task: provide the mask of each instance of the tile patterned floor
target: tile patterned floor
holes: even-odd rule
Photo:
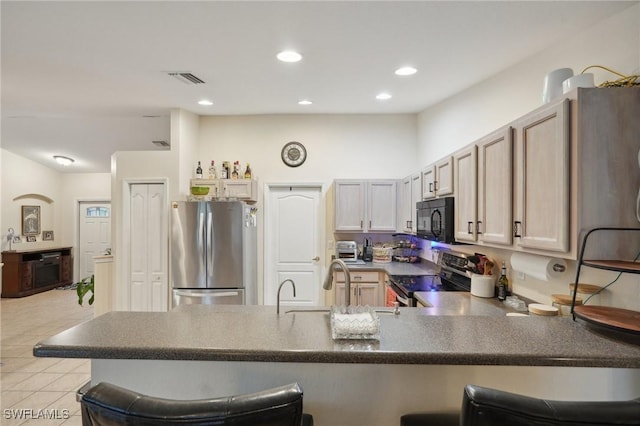
[[[0,387],[1,391],[0,408],[0,424],[9,426],[20,425],[62,425],[66,426],[81,425],[80,408],[74,397],[77,389],[90,380],[90,361],[85,359],[37,358],[32,355],[33,345],[39,341],[89,319],[93,318],[93,308],[87,305],[83,306],[78,305],[75,290],[51,290],[46,292],[22,298],[10,299],[0,299]]]

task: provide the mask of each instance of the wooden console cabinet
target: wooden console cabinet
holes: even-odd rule
[[[71,284],[73,280],[71,247],[61,247],[35,250],[11,251],[2,251],[2,261],[4,265],[2,271],[2,290],[1,297],[5,298],[14,297],[22,297],[41,292],[57,287]]]

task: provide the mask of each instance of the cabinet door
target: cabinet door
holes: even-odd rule
[[[414,235],[417,231],[416,205],[417,202],[421,201],[422,197],[422,178],[421,174],[417,174],[411,176],[411,196],[410,215],[411,227],[409,231]]]
[[[411,232],[412,228],[412,210],[416,210],[414,204],[412,209],[412,177],[407,177],[401,182],[400,195],[400,224],[399,228],[404,232]]]
[[[222,180],[222,186],[223,190],[222,193],[223,197],[237,198],[238,199],[248,200],[252,199],[252,180]]]
[[[360,283],[357,287],[357,296],[358,305],[380,306],[380,285],[377,283]]]
[[[336,181],[334,189],[335,193],[335,231],[363,232],[365,228],[365,185],[363,181]]]
[[[31,290],[33,287],[34,263],[35,265],[36,261],[27,261],[19,263],[20,279],[19,283],[20,287],[20,291]]]
[[[448,157],[440,161],[435,164],[435,179],[434,186],[435,192],[437,196],[442,196],[451,194],[454,192],[453,183],[453,162],[452,157]]]
[[[517,122],[516,129],[516,164],[517,170],[515,227],[517,234],[517,244],[522,247],[562,252],[569,251],[569,228],[570,146],[569,131],[570,125],[569,100],[565,100],[544,107]]]
[[[422,199],[425,200],[433,198],[436,196],[434,185],[435,181],[435,165],[431,165],[422,170]]]
[[[369,181],[367,184],[367,190],[368,208],[367,212],[368,222],[366,226],[369,232],[374,232],[382,231],[387,232],[395,232],[397,224],[397,182],[394,180],[384,180],[379,181]]]
[[[338,283],[335,287],[335,303],[337,306],[341,306],[345,305],[345,283]],[[358,291],[358,285],[352,282],[350,290],[351,297],[350,305],[357,305],[358,303],[357,295]]]
[[[476,229],[479,241],[504,245],[512,245],[512,213],[513,209],[512,196],[512,184],[513,180],[512,167],[512,127],[507,127],[484,138],[476,143],[478,150],[478,220]]]
[[[474,242],[476,239],[476,219],[477,193],[477,169],[476,154],[477,150],[475,145],[472,146],[457,153],[454,157],[454,182],[456,198],[454,211],[455,225],[455,237],[456,241]]]

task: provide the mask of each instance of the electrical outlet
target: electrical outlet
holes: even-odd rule
[[[516,276],[517,279],[523,281],[525,280],[525,273],[520,271],[517,271]]]

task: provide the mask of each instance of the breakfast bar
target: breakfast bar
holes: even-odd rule
[[[640,346],[603,336],[568,318],[528,317],[508,317],[504,315],[434,315],[431,308],[401,308],[398,316],[390,309],[378,309],[381,331],[379,340],[332,340],[328,313],[322,309],[286,308],[278,316],[271,306],[221,306],[191,305],[164,313],[110,312],[38,343],[33,350],[38,357],[92,358],[92,384],[105,381],[151,395],[181,399],[201,398],[249,392],[298,381],[305,390],[305,412],[312,414],[319,425],[393,425],[406,412],[453,409],[459,406],[464,385],[470,383],[552,399],[613,400],[640,396]]]

